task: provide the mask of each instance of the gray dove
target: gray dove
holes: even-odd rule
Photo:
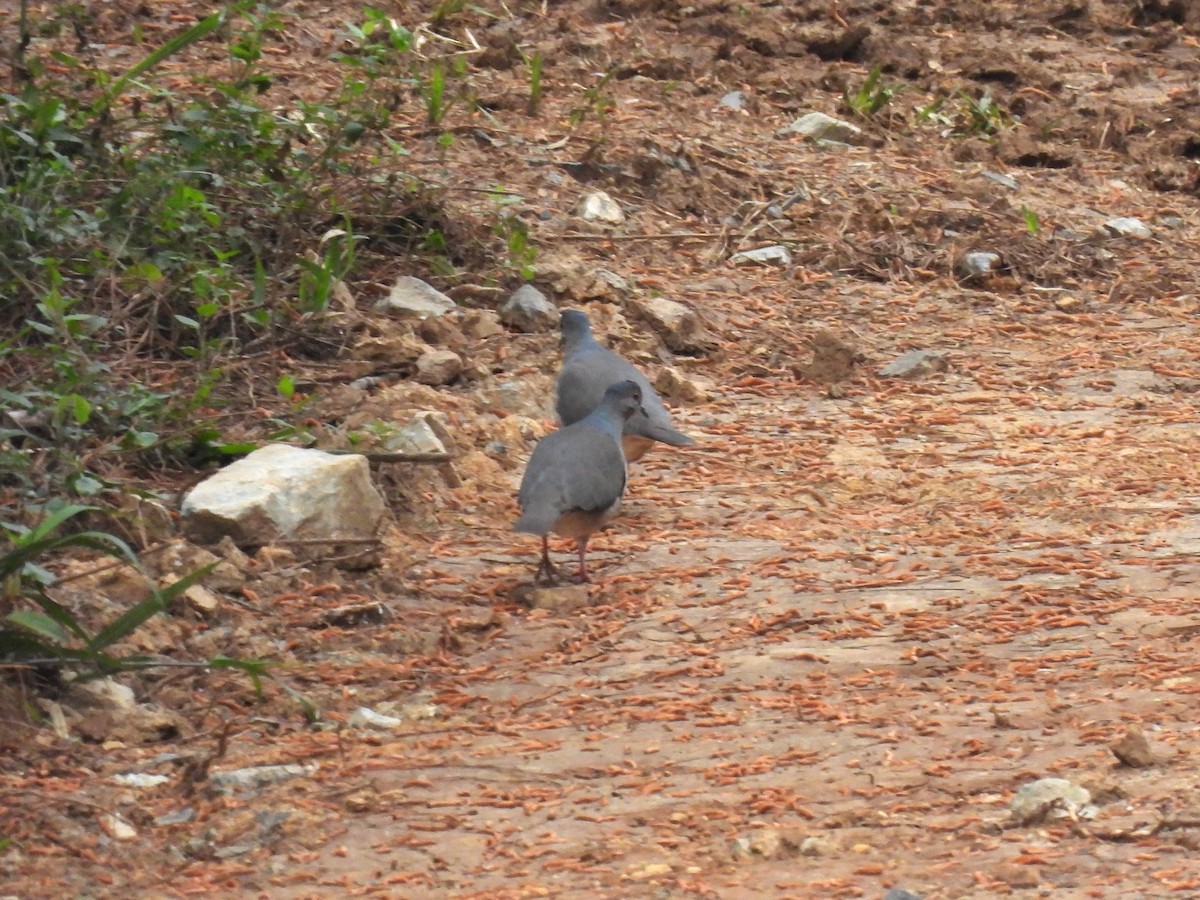
[[[518,497],[522,512],[514,527],[515,531],[540,535],[542,539],[542,556],[535,577],[536,583],[544,572],[552,582],[558,573],[549,556],[548,533],[553,533],[577,540],[579,564],[578,581],[588,581],[585,557],[588,538],[617,513],[626,486],[627,469],[621,443],[622,427],[629,417],[641,413],[642,389],[635,383],[626,379],[609,387],[598,405],[583,418],[550,434],[537,444],[525,470]]]
[[[563,366],[556,384],[556,411],[563,425],[567,426],[584,419],[600,401],[608,386],[623,380],[633,381],[642,391],[642,407],[625,421],[622,441],[626,460],[633,461],[640,459],[656,441],[674,446],[694,445],[694,440],[673,428],[668,410],[645,376],[626,359],[595,341],[587,316],[581,311],[567,310],[562,313],[560,326],[562,339]]]

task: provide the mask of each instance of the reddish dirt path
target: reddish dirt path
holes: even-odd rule
[[[782,382],[686,412],[684,422],[711,435],[696,451],[652,457],[637,473],[627,514],[598,544],[601,575],[588,607],[523,614],[433,689],[456,708],[447,718],[351,754],[350,783],[374,799],[311,865],[300,866],[291,896],[307,896],[323,881],[378,887],[400,872],[406,896],[879,896],[892,884],[935,898],[1019,896],[1157,896],[1179,891],[1200,873],[1186,830],[1135,841],[1128,832],[1188,809],[1187,792],[1196,779],[1195,654],[1194,476],[1189,461],[1195,402],[1150,370],[1196,350],[1197,331],[1182,310],[1127,314],[1119,324],[1096,317],[1022,316],[1018,308],[971,313],[950,293],[926,302],[924,325],[981,336],[954,349],[952,372],[917,384],[877,382],[848,401],[829,401]],[[1005,829],[1008,799],[1023,783],[1054,774],[1088,786],[1100,802],[1098,818],[1074,831],[1064,822]],[[497,522],[494,533],[463,532],[492,559],[507,545],[521,555],[506,563],[440,555],[430,569],[464,579],[464,587],[523,577],[534,552]],[[1171,762],[1149,770],[1117,769],[1107,744],[1137,722]],[[785,842],[772,859],[734,859],[730,842],[776,830]],[[1024,319],[1020,336],[990,347],[985,334]],[[802,484],[824,493],[828,507],[795,490]],[[797,856],[806,836],[817,840],[812,856]]]

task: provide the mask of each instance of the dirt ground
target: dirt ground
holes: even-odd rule
[[[175,710],[182,721],[166,739],[67,742],[30,727],[0,768],[0,805],[23,824],[0,861],[0,892],[23,898],[149,896],[557,898],[880,898],[894,886],[928,899],[1200,897],[1200,613],[1200,471],[1197,466],[1200,232],[1200,11],[1183,0],[1082,0],[744,3],[571,0],[450,18],[441,31],[478,40],[471,78],[488,116],[458,108],[448,121],[460,138],[436,165],[479,190],[498,183],[519,193],[546,271],[604,269],[700,311],[714,340],[705,352],[671,357],[625,298],[539,281],[561,305],[586,305],[610,341],[655,371],[666,362],[714,384],[705,400],[677,404],[676,421],[699,445],[654,453],[634,467],[625,512],[594,542],[595,584],[528,594],[537,541],[511,533],[516,485],[532,442],[485,461],[486,434],[473,431],[459,472],[382,470],[396,516],[382,567],[368,572],[308,569],[254,575],[214,620],[170,633],[184,640],[286,659],[285,679],[320,707],[327,723],[313,728],[273,683],[258,705],[240,676],[139,681],[141,698]],[[282,4],[300,22],[277,64],[298,91],[321,78],[337,25],[359,14],[350,4]],[[557,339],[546,333],[486,347],[496,378],[523,378],[547,429]],[[1008,805],[1024,783],[1062,777],[1091,791],[1092,811],[1013,823]],[[831,113],[864,129],[854,146],[822,145],[778,130],[809,110]],[[840,103],[876,65],[899,91],[874,117],[854,117]],[[313,767],[249,791],[220,791],[210,774],[280,763]],[[605,189],[628,213],[624,225],[598,229],[574,214],[582,194]],[[528,82],[512,43],[544,53],[546,96],[538,118],[523,114]],[[825,330],[862,353],[852,370],[810,367],[812,339]],[[108,8],[103,25],[119,36],[134,18],[170,33],[168,4]],[[946,364],[916,379],[882,378],[879,370],[909,350],[939,351]],[[988,91],[1005,115],[996,134],[974,129],[962,97]],[[1123,766],[1109,747],[1133,725],[1151,741],[1149,766]],[[735,266],[730,254],[777,243],[791,250],[787,266]],[[960,259],[974,250],[1001,255],[995,274],[965,281]],[[353,725],[360,706],[406,720],[390,731]],[[326,611],[373,602],[382,613],[330,626]],[[117,786],[110,777],[134,771],[169,775],[158,787]],[[1151,237],[1120,236],[1104,227],[1113,217],[1139,218]],[[570,113],[599,96],[613,105],[570,129]],[[433,160],[437,134],[408,139]],[[740,89],[744,110],[720,102]]]

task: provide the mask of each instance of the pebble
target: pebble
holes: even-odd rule
[[[413,379],[419,383],[431,386],[442,386],[450,383],[462,373],[464,364],[462,358],[451,350],[443,349],[435,349],[423,353],[416,361],[416,372]]]
[[[1141,730],[1132,725],[1127,727],[1125,732],[1121,738],[1111,744],[1109,749],[1123,765],[1134,768],[1144,768],[1154,766],[1157,761],[1152,751],[1149,741]]]
[[[1025,825],[1038,823],[1047,817],[1062,818],[1073,814],[1085,818],[1091,801],[1090,791],[1065,779],[1057,778],[1044,778],[1025,784],[1020,788],[1010,804],[1010,816],[1015,825]]]
[[[402,276],[394,284],[388,296],[376,304],[375,309],[404,317],[421,319],[443,315],[457,309],[455,301],[420,279],[410,276]]]
[[[583,199],[580,206],[580,214],[585,221],[597,221],[612,224],[619,224],[625,221],[625,215],[621,208],[613,198],[605,192],[599,191],[586,195]]]
[[[721,106],[735,110],[744,110],[746,107],[746,99],[744,93],[739,90],[727,92],[719,101]]]
[[[985,277],[994,273],[1002,265],[1002,257],[997,253],[985,251],[968,252],[960,258],[958,267],[960,276],[969,279],[976,279]]]
[[[773,245],[735,253],[729,258],[732,265],[747,265],[754,264],[763,265],[786,266],[791,264],[793,259],[789,250],[781,245]]]
[[[1139,219],[1131,217],[1117,217],[1106,221],[1104,227],[1117,236],[1132,237],[1143,239],[1149,239],[1152,235],[1151,229]]]
[[[816,141],[840,143],[849,143],[862,134],[861,128],[853,124],[819,112],[811,112],[798,118],[777,132],[781,136],[799,134]]]
[[[558,329],[561,316],[560,311],[542,292],[532,285],[526,283],[516,290],[500,308],[500,318],[502,322],[524,333],[546,332]]]
[[[880,376],[888,378],[916,379],[935,372],[946,371],[949,365],[944,354],[936,351],[914,350],[904,354],[880,370]]]

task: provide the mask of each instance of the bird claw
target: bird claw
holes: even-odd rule
[[[544,583],[548,585],[557,585],[561,573],[548,557],[544,557],[540,562],[534,576],[534,585]],[[545,576],[545,580],[543,582],[543,576]]]

